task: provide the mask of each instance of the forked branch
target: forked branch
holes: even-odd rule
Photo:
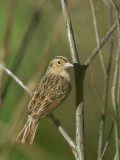
[[[80,64],[78,55],[75,41],[74,37],[74,33],[73,32],[71,20],[70,18],[68,5],[67,0],[61,0],[62,8],[63,13],[65,22],[66,24],[67,35],[69,43],[71,54],[72,59],[74,64],[75,84],[76,100],[76,143],[75,141],[76,146],[77,156],[76,160],[85,160],[84,143],[84,109],[83,92],[83,86],[84,78],[86,67],[85,67]]]

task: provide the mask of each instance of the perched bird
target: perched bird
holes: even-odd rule
[[[57,56],[56,58],[51,61],[45,75],[44,75],[33,94],[28,106],[28,119],[25,125],[19,134],[16,140],[17,142],[21,142],[27,144],[25,145],[29,145],[33,143],[34,138],[35,134],[40,118],[44,117],[45,116],[55,109],[62,101],[66,98],[70,91],[72,86],[69,73],[68,73],[66,69],[73,66],[65,57],[61,56]]]

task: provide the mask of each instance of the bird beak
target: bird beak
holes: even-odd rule
[[[66,68],[73,67],[73,64],[69,63],[67,63],[64,65]]]

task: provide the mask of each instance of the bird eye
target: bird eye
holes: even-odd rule
[[[59,64],[62,62],[58,61],[58,65]]]

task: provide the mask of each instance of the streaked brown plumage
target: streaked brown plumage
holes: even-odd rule
[[[34,137],[39,121],[39,119],[45,116],[55,109],[62,101],[66,98],[70,91],[72,86],[71,84],[70,77],[67,71],[65,70],[69,67],[73,66],[66,58],[61,56],[58,56],[50,62],[48,69],[46,73],[38,85],[29,103],[28,108],[28,119],[24,127],[19,134],[16,140],[17,142],[21,142],[27,144],[25,145],[29,145],[33,143]]]

